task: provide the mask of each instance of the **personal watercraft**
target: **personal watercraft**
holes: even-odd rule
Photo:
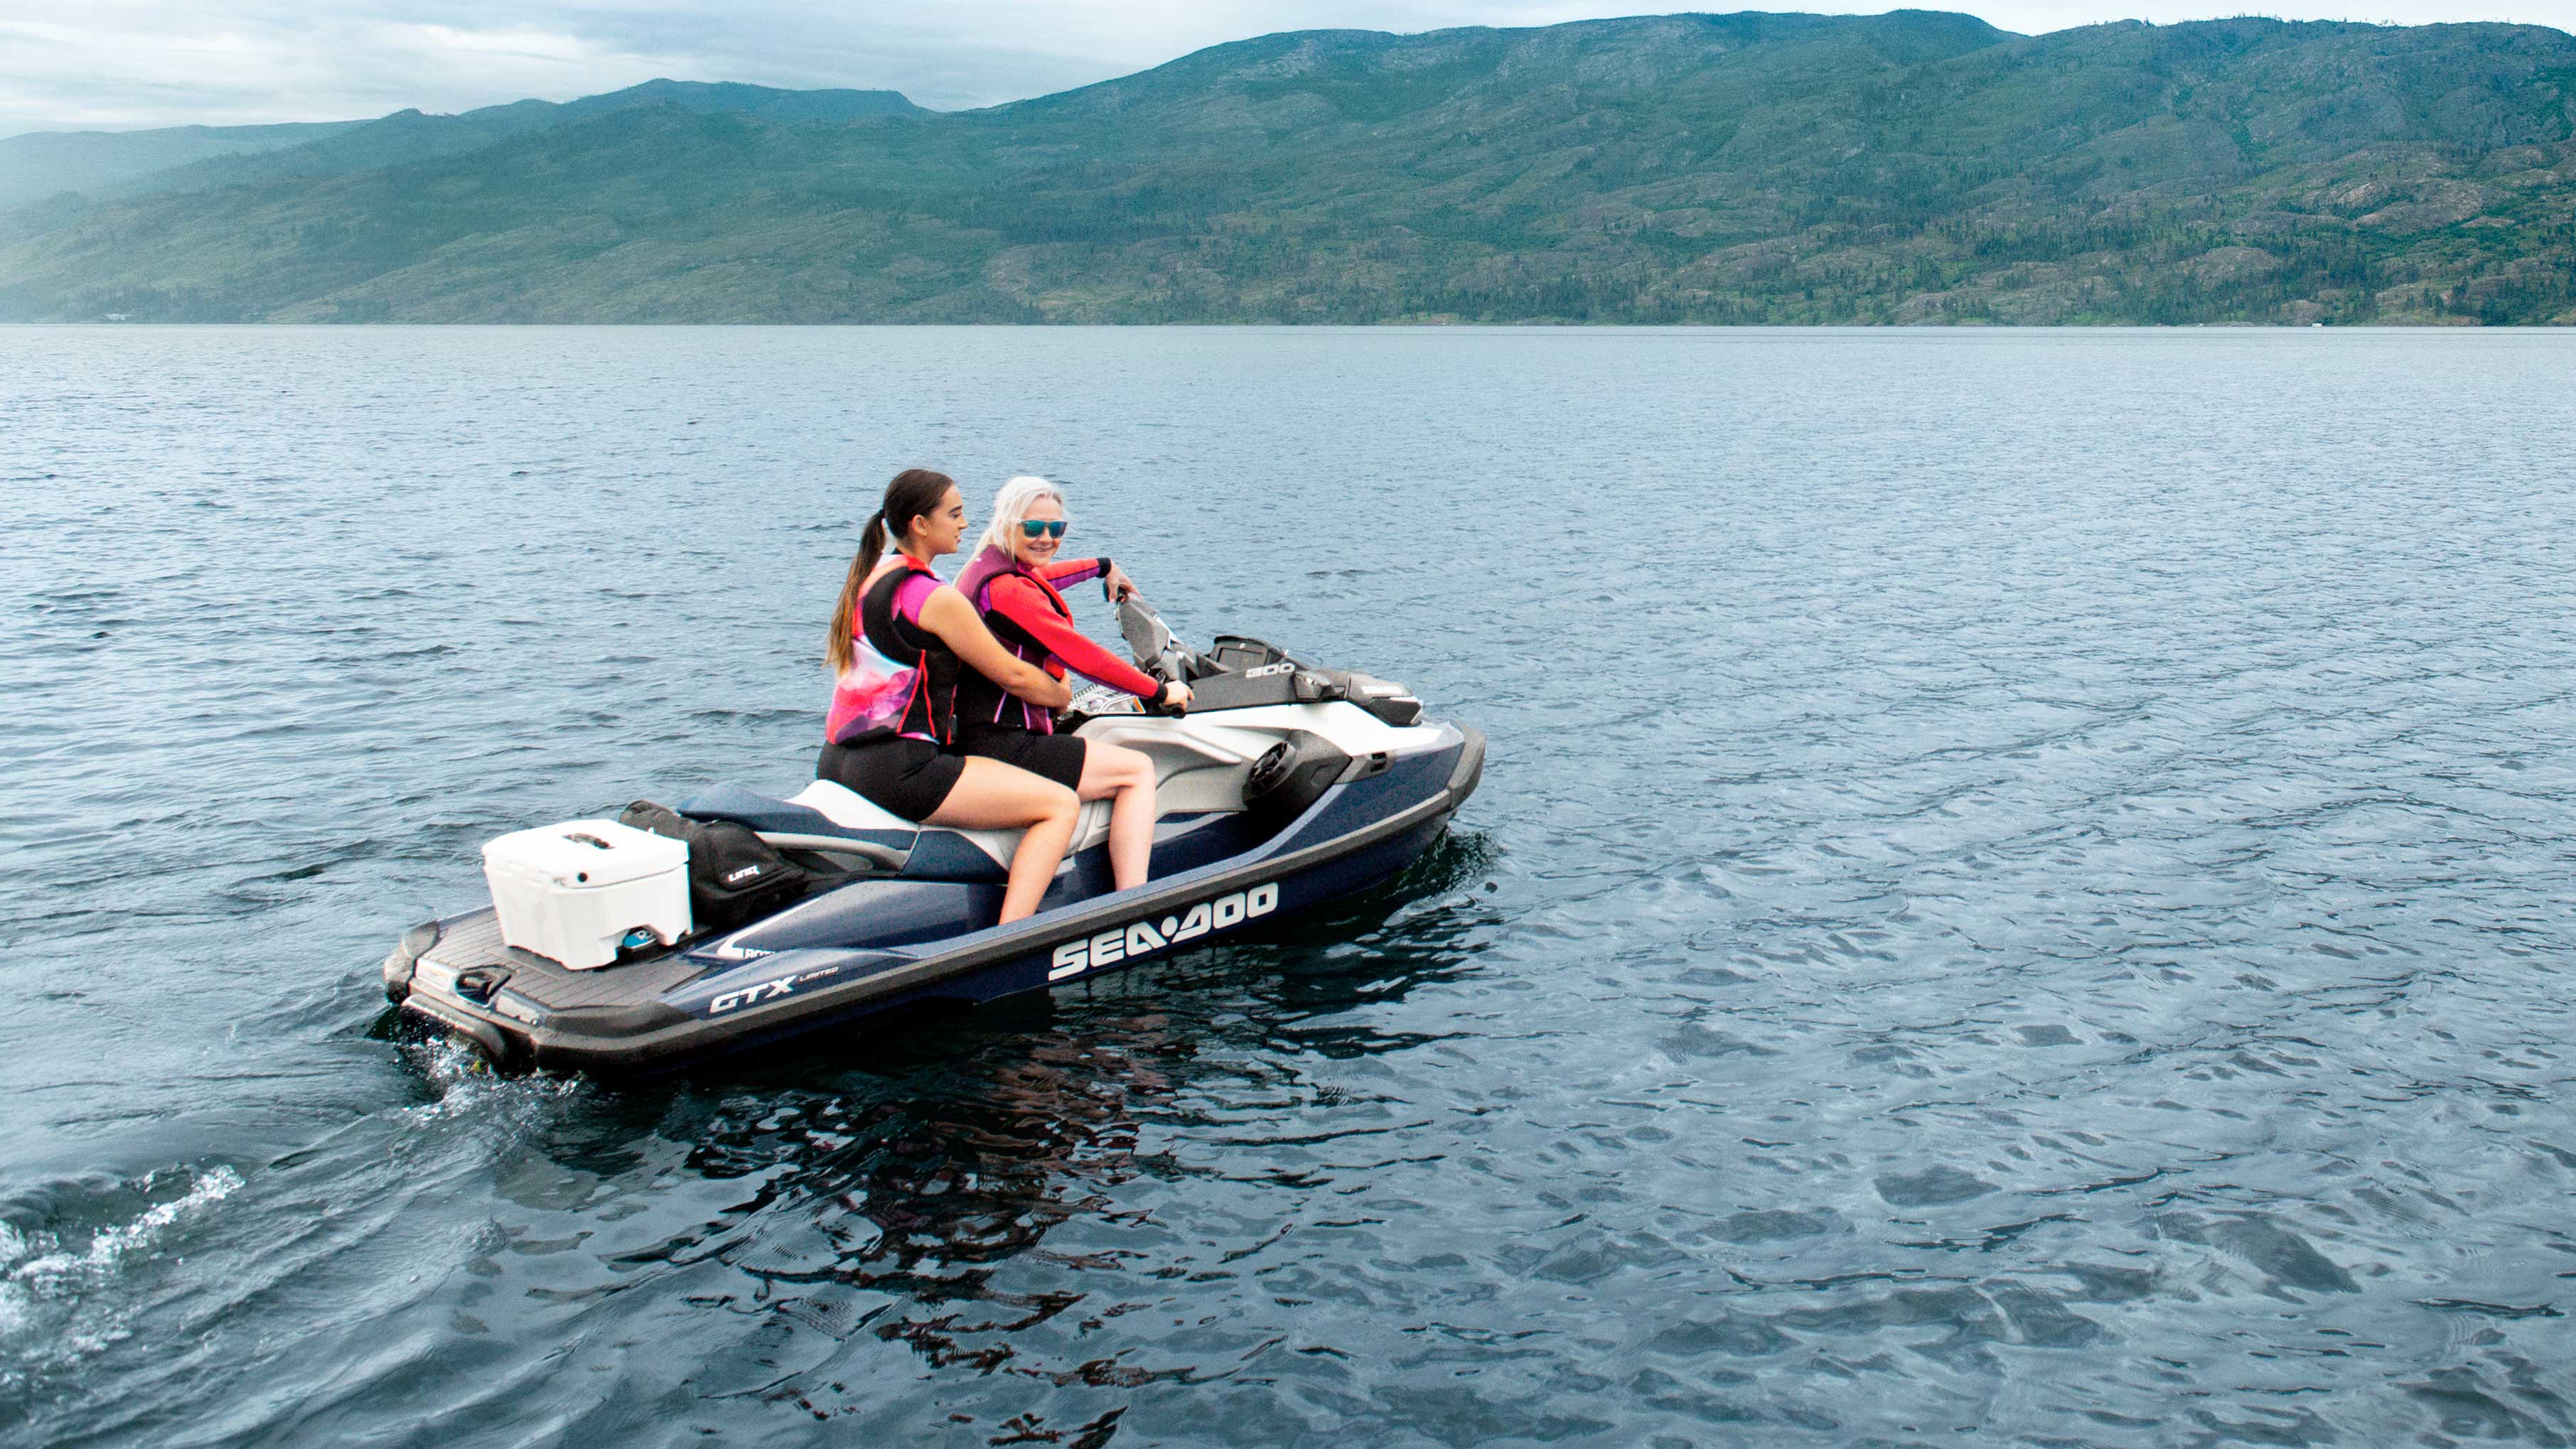
[[[850,1024],[898,1006],[940,1000],[972,1003],[1092,978],[1297,912],[1387,879],[1429,849],[1479,782],[1486,747],[1474,728],[1422,720],[1422,703],[1403,686],[1356,672],[1315,666],[1259,639],[1221,634],[1205,654],[1180,646],[1151,606],[1134,597],[1120,606],[1121,631],[1145,673],[1189,684],[1195,697],[1185,717],[1156,716],[1131,696],[1096,689],[1077,699],[1060,727],[1147,753],[1157,767],[1159,815],[1147,883],[1114,891],[1106,851],[1108,802],[1085,804],[1064,862],[1035,915],[996,926],[1016,831],[952,830],[909,823],[832,782],[817,781],[786,798],[721,786],[679,803],[675,816],[714,829],[745,828],[799,874],[796,897],[744,924],[677,931],[641,928],[601,949],[607,964],[581,970],[530,948],[525,901],[513,933],[493,906],[412,927],[382,965],[386,990],[406,1017],[467,1041],[496,1067],[628,1076],[665,1072],[765,1043]],[[562,830],[573,851],[609,846],[598,830]]]

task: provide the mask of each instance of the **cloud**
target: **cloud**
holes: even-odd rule
[[[662,76],[800,87],[893,88],[936,108],[977,106],[1087,84],[1158,64],[1204,46],[1281,30],[1342,27],[1413,31],[1459,25],[1524,26],[1652,10],[1653,6],[1573,0],[1135,0],[1112,6],[1073,0],[951,0],[903,9],[797,0],[744,0],[724,5],[648,0],[360,0],[329,4],[257,0],[83,0],[0,0],[0,132],[355,118],[411,107],[448,112],[525,98],[572,99]],[[1975,7],[1990,22],[2026,33],[2128,17],[2167,21],[2243,12],[2243,0],[1999,0]],[[2289,17],[2423,21],[2507,18],[2576,29],[2576,0],[2510,1],[2510,11],[2479,9],[2451,0],[2322,0],[2265,10]],[[1875,13],[1884,3],[1775,7]]]
[[[44,22],[0,16],[0,119],[33,121],[55,129],[205,123],[226,124],[371,116],[413,105],[445,111],[549,92],[577,93],[629,84],[696,63],[689,53],[649,54],[617,44],[613,32],[587,36],[576,28],[469,4],[438,6],[435,13],[374,13],[365,5],[309,10],[272,4],[220,3],[181,7],[122,0],[97,0]]]

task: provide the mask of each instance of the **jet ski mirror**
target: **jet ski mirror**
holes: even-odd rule
[[[1118,606],[1121,632],[1139,669],[1160,680],[1186,683],[1205,671],[1195,668],[1200,662],[1195,654],[1179,645],[1152,605],[1133,593]]]
[[[1157,611],[1138,594],[1131,593],[1117,607],[1122,634],[1140,668],[1149,667],[1173,641],[1171,633],[1161,620]]]

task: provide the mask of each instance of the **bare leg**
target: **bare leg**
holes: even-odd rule
[[[1108,845],[1116,890],[1124,890],[1146,882],[1157,811],[1155,769],[1150,757],[1138,750],[1087,740],[1085,762],[1077,794],[1083,802],[1113,797]]]
[[[1023,834],[1012,858],[1000,922],[1006,924],[1034,913],[1069,845],[1079,808],[1074,792],[1041,777],[989,758],[966,756],[959,781],[925,824],[973,829],[1023,828]]]

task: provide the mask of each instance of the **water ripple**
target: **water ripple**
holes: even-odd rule
[[[54,1444],[904,1443],[2311,1444],[2576,1441],[2576,1122],[2566,892],[2575,788],[2574,345],[2556,334],[1948,334],[1135,330],[59,329],[0,330],[0,470],[14,514],[0,573],[0,731],[13,745],[0,935],[21,990],[0,1039],[0,1426]],[[720,779],[784,788],[811,766],[821,616],[883,476],[922,461],[988,486],[1029,468],[1073,479],[1083,537],[1121,557],[1185,629],[1245,628],[1404,680],[1492,740],[1486,784],[1449,842],[1370,898],[1044,999],[913,1018],[641,1089],[494,1077],[383,1022],[372,965],[400,926],[476,898],[476,844],[501,830]]]

